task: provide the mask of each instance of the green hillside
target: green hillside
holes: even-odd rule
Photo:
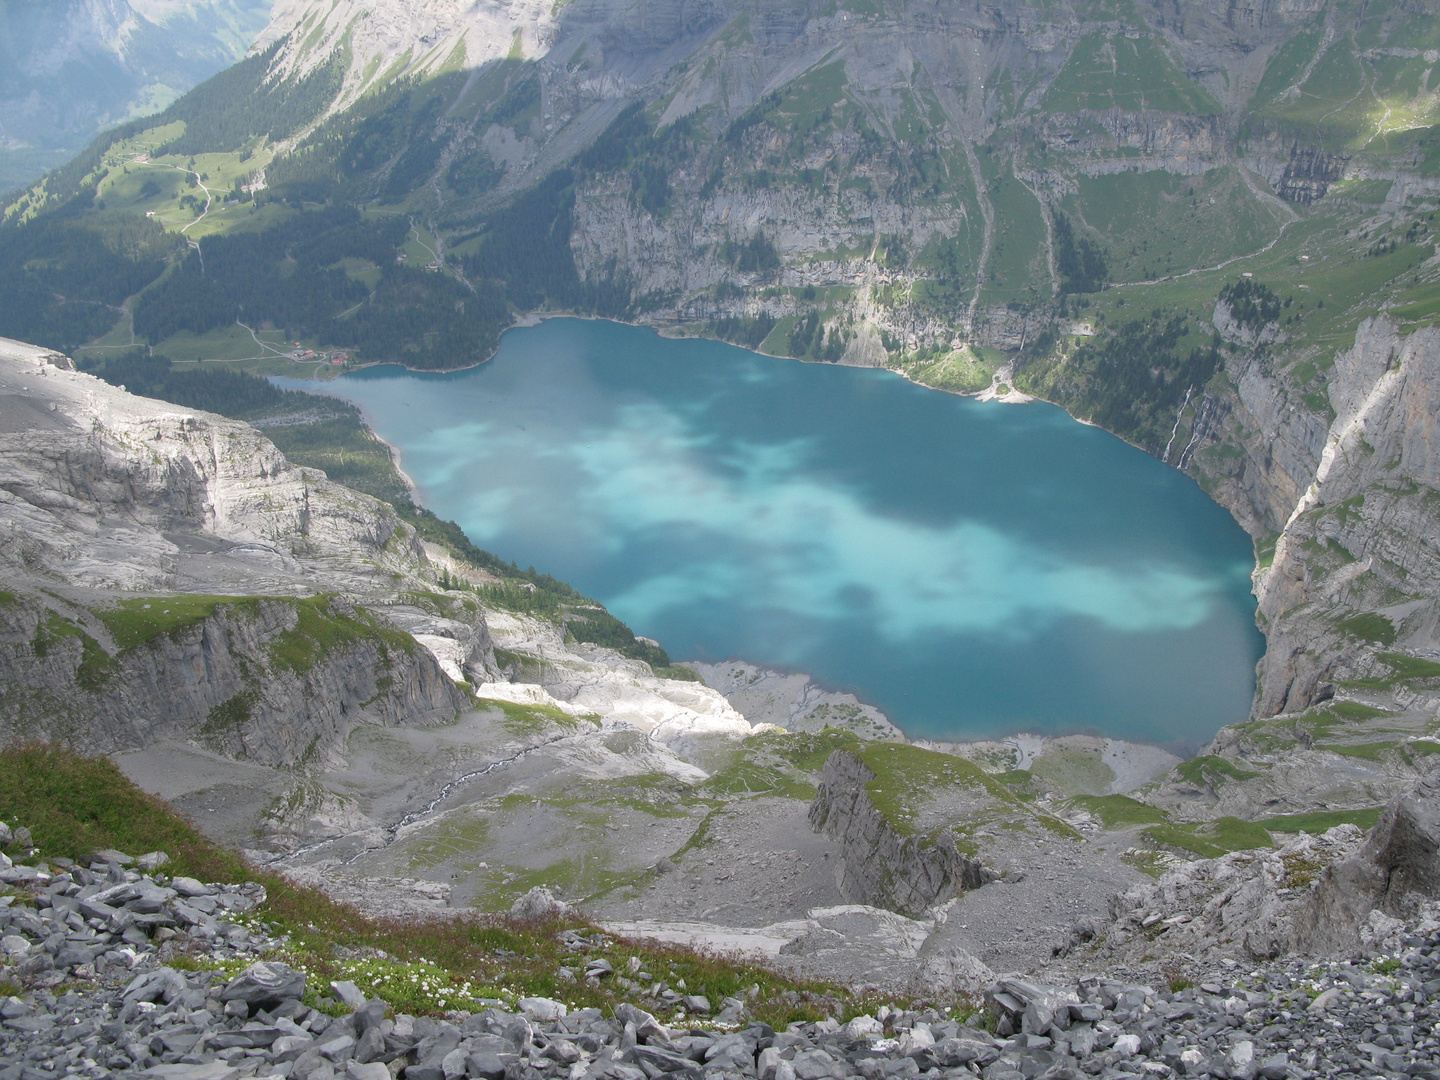
[[[1440,173],[1440,74],[1429,52],[1438,24],[1426,3],[1344,3],[1235,30],[1198,11],[1179,24],[1137,4],[1091,3],[1066,22],[1038,7],[1027,32],[988,28],[983,52],[970,54],[959,30],[938,32],[909,10],[858,6],[809,45],[759,43],[755,11],[674,42],[637,45],[661,70],[640,99],[580,92],[610,76],[600,30],[576,30],[546,54],[528,55],[523,33],[473,64],[463,43],[366,55],[323,4],[306,10],[290,36],[201,85],[157,115],[125,124],[0,208],[0,333],[103,359],[140,346],[177,364],[220,362],[239,370],[320,377],[375,361],[439,370],[481,362],[518,314],[538,309],[679,322],[778,354],[834,362],[865,341],[881,341],[890,364],[957,389],[980,390],[1001,358],[1025,346],[1017,379],[1153,449],[1168,411],[1212,371],[1210,312],[1221,287],[1249,273],[1283,296],[1285,342],[1332,349],[1383,304],[1408,325],[1425,325],[1440,309],[1430,218]],[[1296,370],[1315,411],[1325,413],[1323,356]],[[1127,349],[1151,350],[1148,366],[1117,363]]]

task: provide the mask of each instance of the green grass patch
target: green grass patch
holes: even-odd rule
[[[907,357],[898,367],[912,381],[935,388],[965,394],[980,392],[991,385],[994,369],[993,365],[983,362],[968,346],[954,351],[947,350],[933,357],[918,353],[913,360]]]
[[[784,769],[751,760],[742,760],[716,772],[700,786],[700,791],[728,797],[739,796],[761,795],[791,798],[806,801],[813,800],[817,791],[815,785],[795,777]]]
[[[1274,817],[1263,819],[1257,823],[1272,833],[1297,833],[1302,831],[1312,834],[1318,834],[1342,824],[1354,824],[1367,831],[1376,824],[1382,808],[1375,807],[1356,810],[1324,811]]]
[[[1084,795],[1071,799],[1071,805],[1087,810],[1100,819],[1106,828],[1118,828],[1130,826],[1168,823],[1168,816],[1159,809],[1124,795],[1111,794],[1102,796]]]
[[[1316,30],[1303,30],[1293,36],[1278,49],[1269,61],[1252,101],[1257,106],[1272,102],[1296,82],[1309,62],[1314,56],[1320,42],[1320,32]]]
[[[1206,858],[1215,858],[1228,852],[1273,846],[1273,842],[1267,830],[1260,823],[1248,822],[1232,816],[1225,816],[1210,822],[1190,825],[1184,824],[1163,825],[1146,830],[1145,837],[1155,843],[1188,851]]]
[[[297,614],[297,626],[278,635],[270,649],[272,661],[300,675],[308,672],[317,663],[339,650],[352,647],[366,641],[374,641],[387,658],[391,651],[413,655],[417,643],[408,634],[384,624],[374,615],[362,608],[351,608],[348,612],[336,609],[328,595],[289,600]]]
[[[1137,112],[1149,110],[1188,113],[1207,116],[1221,113],[1220,105],[1201,87],[1185,78],[1153,36],[1130,37],[1096,31],[1081,39],[1047,91],[1042,103],[1046,110],[1063,112],[1123,110]]]
[[[1379,658],[1393,669],[1398,677],[1404,679],[1429,679],[1440,678],[1440,664],[1435,661],[1392,652],[1380,653]]]
[[[182,594],[174,596],[125,599],[110,608],[97,609],[94,613],[109,631],[117,646],[123,652],[132,650],[163,634],[174,638],[177,634],[210,618],[221,604],[237,607],[256,604],[255,599],[229,596]]]
[[[903,835],[915,834],[918,817],[937,790],[959,787],[980,788],[1004,805],[1019,807],[1024,806],[1014,794],[972,762],[965,759],[905,744],[879,743],[861,747],[855,754],[876,776],[864,785],[875,807],[897,832]]]
[[[988,156],[982,163],[989,182],[989,196],[995,212],[995,234],[984,292],[991,301],[1033,302],[1049,298],[1050,288],[1044,256],[1046,230],[1040,204],[1027,186],[1014,176],[1009,162],[998,163]]]
[[[1019,798],[1026,801],[1032,801],[1038,797],[1034,781],[1035,777],[1029,770],[1015,769],[1008,769],[1001,772],[992,774],[997,781],[1003,784]]]
[[[32,647],[36,657],[42,660],[65,640],[78,640],[81,648],[81,658],[76,671],[76,681],[82,688],[94,693],[103,689],[116,669],[114,660],[89,633],[77,624],[56,613],[51,612],[39,623]]]
[[[1357,202],[1374,205],[1383,204],[1393,185],[1393,181],[1388,179],[1373,179],[1371,180],[1343,180],[1331,185],[1327,190],[1326,198],[1347,198]]]
[[[847,78],[843,61],[835,61],[813,68],[788,84],[771,114],[775,119],[802,136],[812,131],[822,124],[844,97]]]
[[[1180,776],[1192,784],[1201,785],[1222,783],[1226,780],[1247,780],[1259,776],[1257,772],[1242,769],[1230,760],[1219,756],[1210,755],[1193,758],[1180,764],[1176,769]]]
[[[1397,633],[1393,623],[1385,616],[1372,612],[1364,612],[1351,615],[1340,620],[1336,624],[1339,629],[1348,636],[1359,640],[1372,642],[1387,646],[1394,643]]]
[[[1386,710],[1354,701],[1335,701],[1328,705],[1328,710],[1338,717],[1344,720],[1357,722],[1384,716],[1391,716],[1396,714]]]
[[[1392,741],[1360,744],[1318,744],[1316,748],[1344,756],[1375,762],[1379,762],[1399,749],[1399,743]]]
[[[555,706],[536,704],[521,704],[491,699],[480,699],[481,706],[500,710],[503,714],[502,724],[513,734],[521,736],[534,736],[555,728],[577,729],[580,725],[579,720]]]
[[[1148,280],[1180,273],[1255,251],[1274,238],[1280,223],[1280,215],[1253,192],[1235,167],[1226,165],[1196,177],[1181,176],[1162,170],[1077,178],[1077,192],[1062,204],[1076,222],[1089,227],[1089,235],[1103,246],[1111,282]]]
[[[1067,747],[1050,746],[1031,764],[1030,771],[1037,777],[1047,781],[1065,795],[1080,794],[1103,795],[1115,780],[1115,772],[1104,762],[1101,754]]]
[[[842,749],[857,751],[862,747],[859,740],[849,729],[827,728],[819,732],[807,733],[767,732],[747,738],[742,745],[749,754],[764,753],[783,761],[808,774],[819,774],[831,754]]]
[[[1272,531],[1264,536],[1255,540],[1255,555],[1257,568],[1262,570],[1270,568],[1273,564],[1280,533]]]
[[[1163,853],[1151,849],[1135,848],[1121,854],[1120,861],[1128,865],[1152,878],[1161,878],[1172,863]]]

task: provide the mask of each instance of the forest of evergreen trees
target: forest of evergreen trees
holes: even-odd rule
[[[1087,237],[1076,237],[1071,221],[1065,214],[1057,211],[1054,216],[1053,230],[1056,268],[1061,277],[1061,293],[1093,293],[1104,288],[1108,273],[1108,267],[1098,243]]]
[[[1129,321],[1114,331],[1077,347],[1068,357],[1053,350],[1037,355],[1018,372],[1015,380],[1021,388],[1061,403],[1073,412],[1153,452],[1159,453],[1188,389],[1201,390],[1221,364],[1218,338],[1212,338],[1208,347],[1194,346],[1186,352],[1181,343],[1193,330],[1182,315],[1165,316],[1157,310],[1148,318]]]

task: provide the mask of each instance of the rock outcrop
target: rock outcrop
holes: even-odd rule
[[[1276,847],[1238,851],[1216,858],[1177,862],[1156,881],[1140,883],[1114,896],[1108,919],[1079,924],[1059,951],[1080,965],[1136,964],[1146,956],[1237,959],[1245,962],[1266,961],[1293,954],[1335,956],[1374,944],[1401,925],[1418,923],[1440,912],[1440,770],[1436,770],[1389,803],[1368,835],[1352,824],[1339,825],[1318,835],[1300,833]]]
[[[227,756],[271,766],[324,763],[358,723],[425,725],[450,722],[468,700],[426,649],[367,610],[338,597],[299,600],[282,597],[208,598],[208,612],[126,648],[106,629],[105,615],[150,614],[130,609],[47,606],[31,596],[0,605],[0,743],[23,737],[60,740],[87,753],[107,753],[137,749],[163,739],[193,740]],[[191,597],[155,597],[148,603],[163,625],[166,604],[195,606]]]
[[[839,891],[850,902],[877,906],[914,916],[966,889],[978,888],[995,877],[979,860],[961,851],[954,833],[945,827],[927,835],[905,834],[877,808],[866,785],[877,776],[856,754],[842,750],[829,756],[809,818],[812,828],[840,841],[844,858],[839,871]]]
[[[817,732],[829,728],[841,728],[853,731],[863,740],[882,739],[904,741],[904,735],[877,707],[862,702],[851,693],[825,690],[804,673],[771,671],[740,660],[726,663],[689,663],[685,665],[696,671],[707,685],[721,692],[734,708],[755,724],[770,723],[794,732]]]
[[[1222,298],[1216,301],[1212,318],[1212,323],[1215,328],[1226,340],[1238,343],[1250,348],[1262,345],[1270,345],[1282,340],[1283,336],[1277,322],[1267,322],[1257,327],[1240,321],[1236,318],[1231,304]]]
[[[1134,886],[1113,898],[1109,922],[1079,927],[1066,952],[1084,941],[1093,943],[1094,953],[1081,953],[1087,963],[1095,963],[1097,954],[1110,962],[1135,963],[1145,954],[1237,957],[1248,961],[1273,959],[1292,953],[1298,931],[1302,929],[1321,869],[1350,855],[1359,845],[1363,834],[1353,825],[1341,825],[1319,836],[1300,835],[1277,848],[1235,852],[1218,858],[1180,862],[1155,881]]]
[[[66,357],[17,342],[0,341],[0,562],[8,584],[0,603],[0,739],[55,737],[89,753],[136,749],[166,738],[192,739],[228,755],[278,767],[324,762],[357,723],[430,724],[451,721],[468,700],[436,658],[453,644],[455,678],[486,676],[495,669],[487,628],[478,607],[462,619],[438,620],[405,604],[401,587],[432,588],[435,574],[415,533],[384,503],[331,482],[320,471],[292,466],[263,435],[244,423],[139,397],[75,370]],[[437,650],[422,647],[412,629]]]
[[[1242,377],[1239,392],[1243,424],[1271,447],[1261,459],[1272,466],[1246,470],[1247,495],[1280,527],[1272,566],[1257,575],[1257,593],[1270,644],[1260,670],[1256,709],[1259,716],[1302,710],[1315,700],[1325,682],[1350,677],[1376,643],[1422,654],[1440,648],[1436,627],[1440,588],[1440,514],[1431,493],[1440,485],[1440,330],[1425,328],[1405,336],[1389,321],[1379,316],[1361,323],[1354,346],[1337,356],[1328,394],[1335,416],[1328,424],[1309,410],[1300,410],[1257,359]],[[1382,620],[1372,628],[1347,628],[1346,617],[1358,612],[1377,612]]]
[[[1390,918],[1415,918],[1423,905],[1440,901],[1440,770],[1434,771],[1406,793],[1391,801],[1359,850],[1351,856],[1324,869],[1309,907],[1296,926],[1299,947],[1310,952],[1334,952],[1357,945],[1361,928],[1376,909]]]
[[[1198,786],[1176,775],[1153,800],[1181,817],[1257,816],[1377,805],[1412,784],[1427,766],[1440,700],[1434,675],[1440,652],[1440,462],[1440,396],[1440,330],[1426,326],[1408,333],[1382,314],[1359,324],[1353,345],[1336,353],[1325,381],[1298,384],[1285,373],[1305,368],[1295,357],[1247,350],[1232,358],[1228,373],[1234,390],[1206,400],[1200,441],[1237,449],[1239,454],[1194,454],[1185,465],[1257,540],[1262,557],[1253,577],[1267,649],[1258,669],[1252,721],[1220,730],[1208,752],[1237,763],[1230,774]]]
[[[22,343],[0,340],[0,566],[8,581],[0,605],[0,738],[55,737],[89,753],[137,750],[165,740],[191,741],[235,759],[281,768],[331,764],[357,724],[425,726],[449,722],[479,697],[639,730],[683,756],[756,730],[719,693],[698,682],[656,678],[649,666],[603,648],[568,642],[561,622],[510,612],[492,613],[509,654],[520,658],[509,683],[501,678],[485,604],[472,591],[439,589],[438,571],[415,532],[387,504],[332,482],[320,471],[292,465],[262,434],[245,423],[136,396],[75,370],[67,357]]]
[[[243,422],[140,397],[72,369],[67,358],[18,342],[0,339],[0,564],[12,573],[77,587],[128,591],[171,590],[184,584],[184,556],[241,555],[282,581],[310,581],[310,593],[343,580],[351,591],[363,585],[393,587],[397,577],[423,582],[434,577],[418,538],[386,504],[329,481],[321,471],[291,465],[267,438]]]

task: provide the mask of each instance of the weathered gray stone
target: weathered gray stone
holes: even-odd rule
[[[900,834],[876,808],[864,786],[876,776],[854,753],[839,749],[826,761],[818,791],[809,816],[811,827],[841,841],[844,857],[841,893],[851,902],[875,905],[913,916],[961,891],[979,887],[995,877],[981,862],[958,850],[953,834],[943,830],[932,838]]]
[[[303,996],[306,983],[306,975],[279,962],[261,962],[254,964],[224,987],[219,996],[222,1002],[242,1002],[253,1007],[266,1007],[276,1005],[287,999],[298,999]]]
[[[1371,911],[1378,909],[1392,917],[1412,914],[1422,901],[1440,898],[1440,768],[1420,780],[1411,790],[1391,800],[1356,855],[1324,869],[1307,912],[1296,922],[1297,945],[1310,952],[1332,952],[1358,943],[1359,928]]]
[[[352,981],[332,981],[330,985],[334,997],[343,1004],[352,1009],[357,1009],[364,1005],[366,1000],[364,995]]]
[[[513,917],[528,920],[541,920],[562,918],[572,913],[573,909],[570,905],[558,900],[549,889],[537,886],[515,900],[511,907],[510,913]]]

